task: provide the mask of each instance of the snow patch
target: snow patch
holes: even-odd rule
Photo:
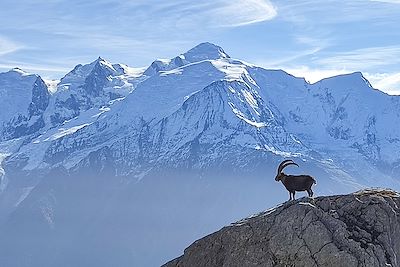
[[[60,82],[60,80],[50,80],[44,79],[44,81],[47,87],[49,92],[52,94],[53,94],[57,91],[57,87]]]
[[[299,202],[298,204],[300,205],[309,206],[313,208],[316,208],[316,206],[308,202]]]
[[[260,128],[267,126],[268,125],[264,122],[261,122],[253,121],[245,117],[245,116],[240,110],[236,108],[234,104],[230,102],[228,102],[229,105],[234,113],[238,118],[255,127]]]
[[[225,59],[220,59],[222,60],[211,60],[211,62],[217,69],[225,74],[225,79],[228,80],[242,80],[242,76],[247,73],[246,66],[241,64],[231,64],[229,60]]]
[[[183,73],[183,68],[178,68],[174,69],[165,71],[161,71],[160,74],[160,76],[165,76],[173,74],[175,75],[179,75]]]
[[[72,127],[67,129],[61,128],[58,129],[59,132],[55,134],[50,137],[45,139],[44,141],[54,140],[65,136],[71,134],[72,134],[81,129],[89,125],[90,125],[90,123],[86,123],[84,124]]]

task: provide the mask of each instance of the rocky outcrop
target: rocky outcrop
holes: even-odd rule
[[[304,198],[294,201],[285,203],[277,207],[232,224],[195,242],[187,248],[182,256],[163,265],[168,267],[177,266],[321,266],[400,266],[400,198],[396,192],[388,190],[373,190],[362,191],[347,195],[319,197],[314,199]]]

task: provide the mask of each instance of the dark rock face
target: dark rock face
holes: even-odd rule
[[[43,80],[39,77],[38,77],[33,86],[32,93],[32,101],[29,106],[29,117],[31,117],[35,115],[41,115],[46,109],[49,103],[50,95],[50,94]]]
[[[197,241],[187,248],[182,256],[164,265],[168,266],[400,266],[400,199],[398,193],[387,190],[365,190],[350,195],[319,197],[314,199],[304,198],[292,202],[288,202],[275,208],[235,223]]]
[[[84,90],[88,95],[96,97],[100,96],[105,85],[107,84],[108,80],[107,78],[112,75],[111,71],[105,68],[101,65],[99,61],[98,60],[93,69],[86,79],[84,84],[83,87]]]

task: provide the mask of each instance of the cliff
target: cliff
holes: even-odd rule
[[[195,242],[184,250],[184,255],[163,265],[168,267],[177,266],[343,266],[400,266],[400,199],[398,193],[389,190],[371,189],[345,195],[316,197],[315,199],[305,198],[285,203],[277,207],[239,221],[228,226]]]

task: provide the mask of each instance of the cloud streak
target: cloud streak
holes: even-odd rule
[[[385,93],[396,95],[400,95],[400,72],[396,72],[398,73],[366,73],[364,74],[374,87],[381,90],[387,92]]]
[[[0,35],[0,56],[2,56],[8,54],[13,53],[23,48],[23,46],[14,42],[7,38]]]
[[[219,7],[215,8],[211,13],[212,17],[217,18],[217,21],[220,20],[220,25],[223,26],[234,27],[247,25],[273,19],[277,15],[277,11],[275,7],[268,1],[262,0],[245,0],[233,1],[227,0],[225,1],[220,1]]]
[[[400,0],[369,0],[372,2],[378,2],[387,3],[396,4],[400,4]]]
[[[150,25],[172,30],[190,28],[196,30],[200,28],[237,27],[256,23],[272,19],[277,15],[277,10],[269,0],[239,0],[235,1],[223,0],[207,0],[200,2],[189,0],[179,0],[162,2],[155,0],[144,1],[140,0],[135,1],[97,0],[80,1],[72,0],[44,1],[34,2],[21,0],[14,4],[11,10],[6,12],[7,8],[0,13],[5,18],[15,16],[18,20],[12,20],[11,24],[4,20],[5,27],[15,27],[28,29],[49,30],[53,32],[68,30],[91,30],[93,26],[101,25],[105,29],[112,28],[116,33],[127,30],[134,31],[146,28],[148,32],[154,29]],[[20,16],[22,14],[31,12],[36,9],[40,9],[44,17],[40,20],[31,16]]]
[[[400,46],[384,46],[382,47],[373,47],[357,49],[352,51],[345,52],[341,52],[337,53],[332,56],[328,56],[324,58],[316,60],[316,64],[334,66],[341,68],[352,69],[368,69],[381,66],[399,64],[400,62]]]

